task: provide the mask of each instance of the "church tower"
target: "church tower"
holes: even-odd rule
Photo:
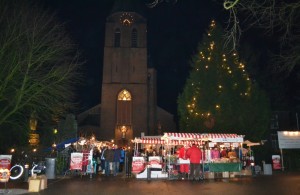
[[[140,12],[140,1],[116,0],[111,14],[107,17],[106,24],[104,51],[103,74],[101,99],[100,130],[97,135],[100,139],[107,140],[114,139],[118,145],[125,145],[129,144],[130,140],[140,136],[142,132],[149,135],[153,135],[156,128],[157,119],[156,100],[156,73],[154,69],[148,68],[147,39],[147,20]]]

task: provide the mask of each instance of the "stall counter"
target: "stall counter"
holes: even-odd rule
[[[207,166],[208,166],[208,171],[213,172],[240,172],[242,167],[242,164],[240,163],[208,163],[204,165]]]

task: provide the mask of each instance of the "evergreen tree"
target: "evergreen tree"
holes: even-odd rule
[[[203,41],[198,47],[198,52],[193,57],[191,63],[192,69],[184,87],[183,93],[178,96],[178,105],[179,123],[181,131],[189,132],[210,133],[235,133],[244,135],[251,139],[257,140],[261,139],[268,129],[270,110],[269,101],[264,92],[260,90],[257,84],[251,81],[245,69],[245,64],[240,61],[236,52],[231,53],[224,47],[223,33],[223,29],[212,21],[207,34],[203,37]]]

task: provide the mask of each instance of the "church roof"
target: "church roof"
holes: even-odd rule
[[[118,12],[135,12],[143,16],[146,16],[146,5],[142,2],[144,1],[138,0],[115,0],[111,13],[112,14]]]

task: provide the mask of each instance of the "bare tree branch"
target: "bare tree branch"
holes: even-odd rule
[[[300,20],[300,2],[268,0],[240,0],[232,1],[224,0],[224,9],[229,10],[229,25],[227,27],[225,36],[228,44],[230,41],[232,44],[232,50],[235,50],[238,44],[242,28],[246,30],[250,28],[257,27],[263,29],[266,35],[271,35],[277,37],[279,47],[279,51],[276,55],[275,53],[272,62],[276,71],[283,71],[287,73],[287,75],[294,69],[296,65],[299,65],[299,53],[300,51],[298,46],[300,42],[300,30],[298,21]],[[243,27],[240,26],[237,13],[241,13],[246,16],[246,20],[243,21]]]
[[[55,15],[43,10],[37,4],[28,4],[28,1],[20,1],[14,0],[10,1],[0,0],[0,64],[2,68],[0,71],[0,78],[1,82],[0,89],[0,104],[2,109],[0,111],[0,126],[4,124],[16,124],[15,118],[24,118],[22,125],[20,120],[18,126],[26,125],[28,114],[34,110],[38,113],[39,119],[51,120],[54,115],[58,116],[64,113],[72,106],[75,93],[74,88],[80,82],[81,76],[79,72],[80,67],[79,56],[75,46],[69,38],[64,29],[64,25],[56,22]]]
[[[178,1],[176,0],[152,0],[148,3],[146,3],[146,6],[150,7],[148,8],[153,8],[157,6],[159,4],[165,1],[165,2],[170,3],[175,3]]]

